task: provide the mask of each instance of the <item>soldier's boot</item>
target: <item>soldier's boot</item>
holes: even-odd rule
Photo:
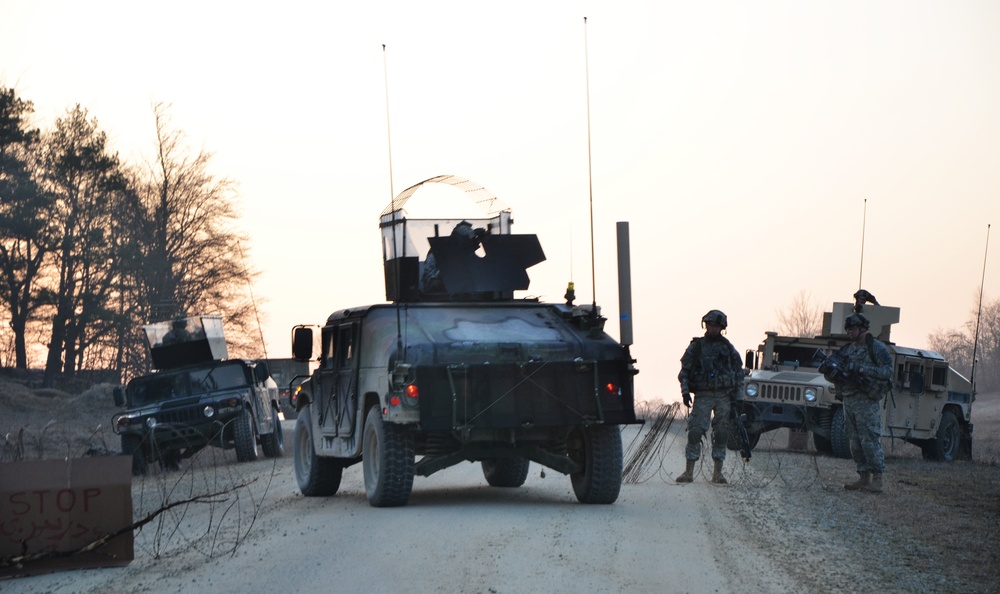
[[[859,472],[859,480],[844,485],[844,489],[853,491],[867,488],[871,483],[871,472]]]
[[[872,473],[871,478],[870,484],[865,486],[861,487],[861,490],[866,492],[873,493],[882,493],[883,489],[882,474],[880,473]]]
[[[722,472],[723,470],[724,461],[716,459],[714,462],[714,470],[713,475],[711,479],[713,483],[722,484],[726,484],[727,481]]]
[[[693,473],[696,460],[686,460],[686,468],[683,474],[679,475],[675,480],[679,483],[689,483],[693,481]]]

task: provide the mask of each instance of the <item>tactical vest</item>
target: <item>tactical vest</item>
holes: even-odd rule
[[[704,337],[694,338],[694,367],[689,376],[689,388],[696,393],[700,390],[725,391],[738,387],[737,373],[742,374],[742,369],[733,369],[732,358],[734,348],[726,338],[721,338],[718,343],[710,348],[703,348]]]

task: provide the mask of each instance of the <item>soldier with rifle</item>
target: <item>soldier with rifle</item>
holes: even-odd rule
[[[676,478],[676,482],[683,483],[692,482],[694,467],[701,454],[701,439],[712,425],[712,457],[715,463],[711,482],[723,484],[727,482],[722,473],[727,447],[731,405],[742,393],[744,373],[742,360],[737,350],[722,334],[727,325],[727,316],[719,310],[711,310],[701,319],[706,335],[694,338],[682,356],[679,377],[683,402],[686,407],[692,408],[692,391],[694,395],[693,407],[688,420],[688,442],[685,449],[686,467],[684,473]]]
[[[881,419],[879,407],[891,387],[890,381],[893,373],[893,359],[888,347],[868,333],[870,322],[862,313],[854,313],[845,319],[844,328],[851,342],[843,346],[841,350],[825,359],[819,369],[827,379],[835,385],[838,399],[843,401],[846,434],[860,479],[845,485],[844,489],[878,493],[882,493],[885,459],[881,444]]]

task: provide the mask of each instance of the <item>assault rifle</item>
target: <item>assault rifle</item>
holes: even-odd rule
[[[878,381],[863,374],[849,365],[847,358],[842,352],[836,351],[829,355],[827,355],[817,348],[813,358],[821,362],[817,370],[829,381],[836,383],[845,383],[854,385],[867,392],[875,391],[878,387]],[[842,399],[838,392],[837,399]]]
[[[750,462],[752,448],[747,430],[748,418],[746,413],[737,414],[735,403],[731,408],[731,413],[733,425],[738,431],[740,449],[740,453],[746,463]]]

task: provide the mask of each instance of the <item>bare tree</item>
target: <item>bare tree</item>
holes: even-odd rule
[[[963,329],[937,330],[928,336],[928,343],[931,348],[944,356],[952,367],[967,378],[974,379],[977,391],[993,391],[1000,390],[1000,299],[984,303],[980,315],[977,295],[977,306],[970,312],[970,316]],[[973,378],[973,355],[975,351],[975,378]],[[978,341],[976,341],[976,332],[978,326]]]
[[[144,321],[163,320],[194,313],[223,313],[229,338],[255,336],[255,318],[249,295],[249,285],[258,274],[245,263],[241,246],[247,239],[234,229],[237,217],[235,184],[232,180],[216,177],[208,171],[212,154],[202,151],[192,155],[184,145],[184,135],[169,126],[168,107],[162,103],[154,105],[157,145],[156,159],[135,180],[139,216],[136,221],[142,264],[135,279]]]
[[[788,308],[777,312],[779,323],[779,329],[783,335],[789,336],[810,337],[819,335],[822,331],[823,316],[822,309],[819,305],[813,303],[810,294],[803,290],[797,294]]]

